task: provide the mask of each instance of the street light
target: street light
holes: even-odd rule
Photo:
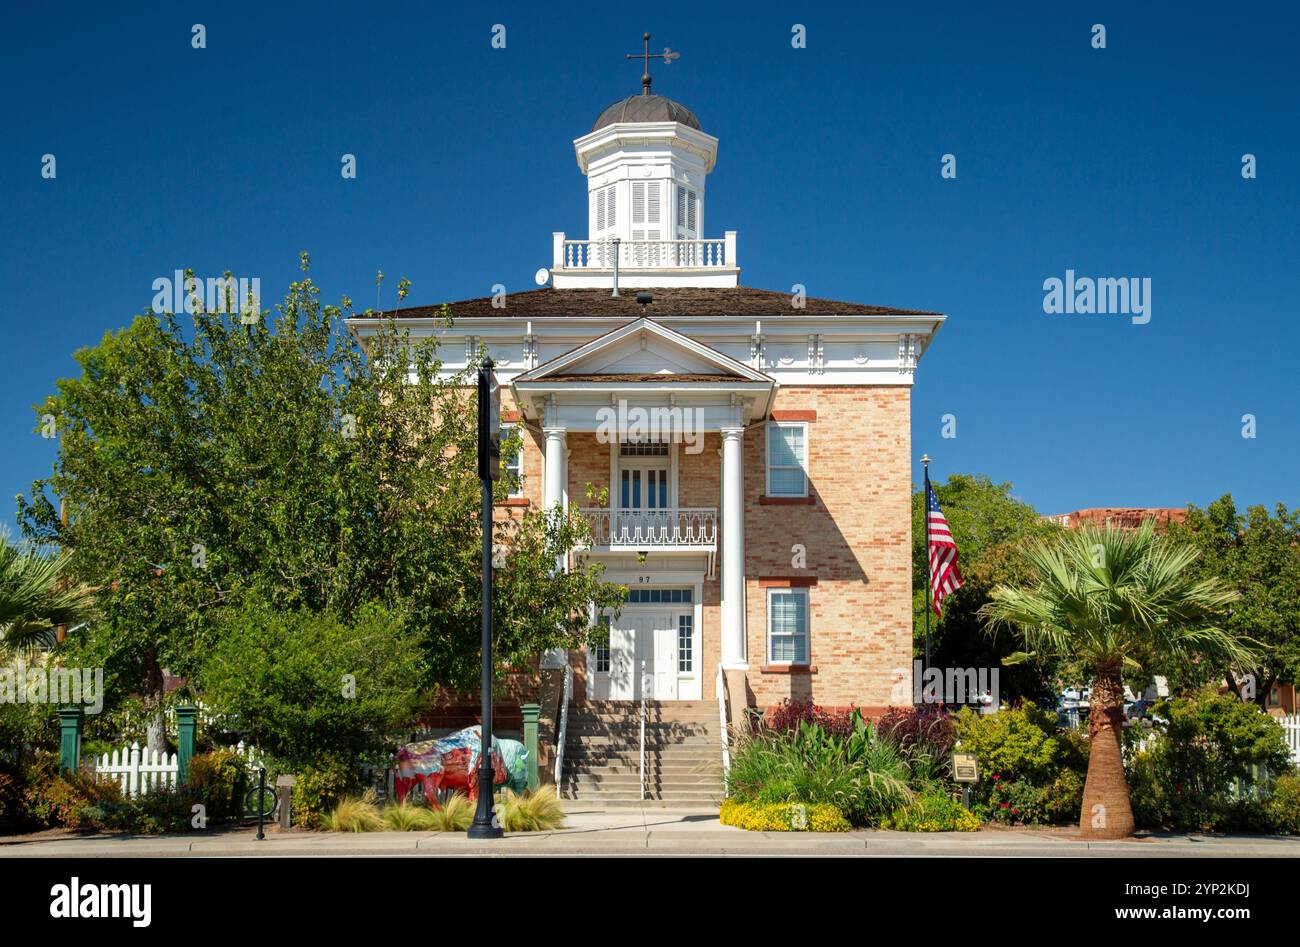
[[[500,394],[492,360],[485,356],[478,373],[478,473],[481,484],[482,557],[482,624],[481,717],[477,809],[468,831],[469,839],[493,839],[503,837],[503,832],[493,815],[492,728],[492,700],[493,678],[492,653],[492,545],[493,483],[500,478]]]

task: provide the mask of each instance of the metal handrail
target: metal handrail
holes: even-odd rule
[[[646,663],[643,659],[640,666],[641,674],[640,723],[640,767],[639,771],[640,791],[640,798],[643,802],[646,797],[646,777],[645,773],[646,753],[646,742],[645,738],[647,710],[646,699],[646,678],[645,669]]]
[[[716,692],[718,697],[722,755],[723,783],[724,797],[727,793],[730,761],[729,744],[729,734],[725,692],[723,684],[724,678],[721,663],[717,668]]]
[[[557,739],[557,747],[554,774],[555,789],[558,797],[562,790],[562,782],[564,753],[567,740],[567,726],[569,706],[572,690],[572,669],[567,660],[564,667],[563,690]]]

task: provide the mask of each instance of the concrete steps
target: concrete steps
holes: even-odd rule
[[[569,713],[561,797],[591,806],[692,805],[711,807],[722,799],[721,751],[716,703],[709,701],[647,703],[645,772],[646,776],[646,799],[641,799],[640,702],[597,701],[572,704]]]

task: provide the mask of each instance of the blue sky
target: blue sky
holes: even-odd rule
[[[744,284],[783,291],[803,282],[810,295],[945,311],[950,318],[921,364],[914,393],[913,453],[929,452],[937,481],[954,471],[986,472],[1046,514],[1097,505],[1201,505],[1230,490],[1240,501],[1300,504],[1300,408],[1296,375],[1300,104],[1293,49],[1300,13],[1247,4],[1001,3],[985,13],[968,4],[559,4],[452,9],[448,4],[210,3],[24,5],[8,12],[0,68],[5,134],[0,149],[0,276],[8,299],[0,407],[0,490],[9,498],[49,469],[55,446],[34,434],[32,406],[75,367],[70,355],[149,305],[153,280],[181,267],[262,277],[264,300],[279,298],[305,248],[326,296],[373,305],[375,270],[387,273],[383,303],[392,305],[397,277],[412,279],[412,305],[486,295],[494,282],[524,290],[549,259],[551,230],[586,234],[585,189],[570,144],[609,102],[639,90],[640,33],[684,54],[656,70],[655,90],[688,104],[722,145],[709,186],[708,235],[737,229]],[[1137,327],[1125,316],[1044,314],[1042,281],[1070,269],[1081,275],[1151,278],[1151,323]],[[357,155],[357,180],[340,178],[341,154]],[[940,178],[942,154],[957,155],[957,179]],[[1257,155],[1258,179],[1241,178],[1242,154]],[[207,49],[190,48],[193,23],[207,26]],[[1091,48],[1091,24],[1106,25],[1107,49]],[[56,154],[57,179],[40,177],[43,154]],[[791,48],[792,25],[807,27],[807,49]],[[1241,437],[1243,413],[1257,416],[1257,438]],[[506,49],[490,48],[494,23],[506,25]],[[957,438],[940,437],[941,417],[956,415]]]

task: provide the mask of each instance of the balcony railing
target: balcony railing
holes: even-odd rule
[[[557,232],[553,268],[562,271],[613,270],[616,256],[620,269],[723,269],[736,267],[736,232],[729,232],[722,238],[711,239],[623,240],[617,243],[611,240],[570,240]]]
[[[673,548],[715,549],[717,533],[717,508],[666,508],[654,510],[630,509],[584,508],[579,511],[587,518],[593,533],[592,546],[598,548],[612,548],[623,547],[640,551]]]

